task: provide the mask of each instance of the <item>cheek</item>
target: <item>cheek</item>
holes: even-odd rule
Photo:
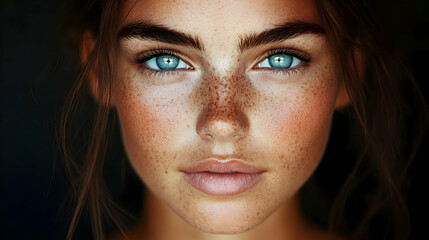
[[[280,175],[278,180],[283,182],[289,186],[299,187],[309,176],[313,171],[319,162],[323,154],[329,135],[332,115],[334,110],[336,97],[338,89],[334,76],[324,74],[323,78],[318,81],[312,80],[313,84],[305,84],[299,87],[291,85],[283,89],[279,88],[270,92],[263,97],[260,107],[261,111],[257,112],[253,120],[253,128],[254,136],[262,142],[266,143],[261,150],[271,154],[269,163],[273,169],[281,167]]]
[[[172,149],[179,147],[171,144],[171,138],[175,136],[172,132],[179,133],[178,130],[184,131],[188,130],[189,122],[186,115],[187,110],[183,108],[184,99],[183,94],[178,91],[169,96],[163,96],[158,94],[152,89],[149,91],[147,87],[137,82],[138,77],[131,73],[125,79],[117,83],[115,95],[115,105],[120,121],[123,143],[130,162],[143,181],[147,183],[160,183],[158,178],[154,173],[167,173],[172,161],[175,161],[176,155]],[[186,134],[179,134],[182,136]]]
[[[127,154],[134,168],[140,176],[151,176],[145,173],[156,171],[157,172],[166,167],[164,162],[158,162],[162,155],[162,151],[158,153],[156,146],[164,144],[163,139],[156,136],[164,136],[169,127],[169,123],[162,121],[159,115],[160,113],[155,111],[154,107],[146,104],[142,101],[141,97],[128,96],[116,104],[120,121],[123,141],[123,143]],[[150,151],[152,155],[145,154]]]
[[[306,90],[293,96],[281,98],[277,98],[276,101],[269,101],[265,107],[267,123],[265,131],[271,134],[279,145],[284,145],[282,144],[288,142],[292,148],[317,142],[325,137],[329,131],[330,121],[334,107],[333,95],[329,96],[324,92],[317,89],[306,89]]]

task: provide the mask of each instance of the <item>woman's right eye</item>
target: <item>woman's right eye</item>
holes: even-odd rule
[[[164,54],[166,55],[161,55],[153,57],[143,63],[152,70],[159,71],[164,71],[182,69],[191,69],[192,67],[178,57],[170,54]]]

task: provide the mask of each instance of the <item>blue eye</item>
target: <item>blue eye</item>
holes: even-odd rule
[[[151,58],[145,62],[146,66],[154,70],[165,70],[186,69],[190,69],[191,67],[178,57],[173,55],[159,55],[161,56],[156,56]]]
[[[266,58],[261,62],[258,64],[258,68],[270,68],[283,69],[287,69],[292,68],[299,65],[302,61],[300,59],[294,56],[287,54],[275,54]]]

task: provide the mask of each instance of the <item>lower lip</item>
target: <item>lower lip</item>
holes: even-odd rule
[[[199,190],[207,194],[217,196],[230,196],[235,195],[241,193],[245,191],[254,185],[261,177],[262,173],[223,173],[201,172],[194,173],[185,173],[186,178],[190,184]]]

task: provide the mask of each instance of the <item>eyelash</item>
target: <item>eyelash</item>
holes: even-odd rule
[[[309,56],[303,52],[292,49],[275,49],[269,51],[265,53],[263,58],[254,66],[256,66],[267,58],[273,55],[278,54],[283,54],[292,56],[297,58],[303,62],[298,65],[299,66],[288,69],[264,68],[252,67],[252,69],[257,69],[270,72],[276,74],[286,74],[290,75],[304,70],[308,67],[308,63],[311,60]],[[136,63],[141,67],[142,71],[155,77],[159,76],[160,77],[177,73],[177,72],[190,69],[186,69],[180,68],[181,69],[163,70],[157,70],[150,68],[146,66],[145,62],[155,57],[165,55],[171,55],[176,57],[183,61],[183,57],[182,57],[174,51],[162,49],[155,49],[157,50],[152,50],[139,54],[136,58]],[[190,70],[193,70],[192,66]],[[186,64],[190,65],[184,61]]]

